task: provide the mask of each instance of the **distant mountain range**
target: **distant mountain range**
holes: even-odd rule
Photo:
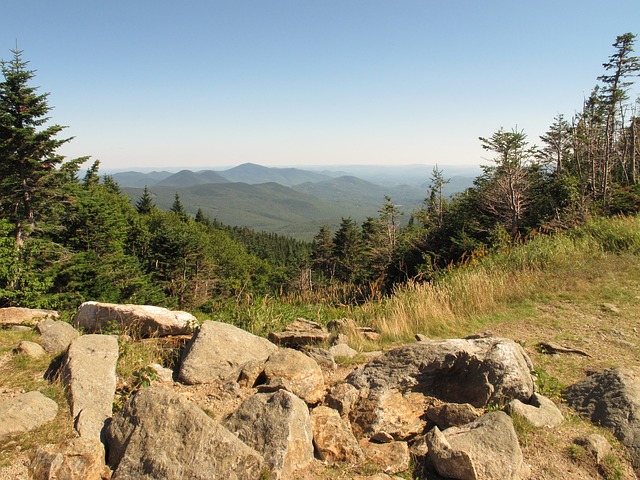
[[[154,171],[146,173],[135,171],[112,173],[112,177],[135,203],[145,186],[149,189],[157,206],[165,210],[170,208],[177,192],[186,210],[193,215],[199,208],[209,217],[230,225],[247,226],[256,230],[273,232],[309,240],[315,235],[321,225],[328,225],[334,231],[343,218],[350,217],[359,222],[376,215],[388,195],[406,217],[422,203],[426,195],[431,171],[425,166],[397,167],[372,167],[368,170],[363,167],[340,167],[341,171],[317,171],[294,168],[276,168],[247,163],[230,169],[219,171],[212,170]],[[471,184],[477,173],[469,171],[469,175],[455,175],[447,186],[448,195],[463,190]],[[361,177],[387,179],[383,184],[376,184]],[[355,168],[361,175],[349,175]],[[391,178],[403,183],[393,184],[389,182]]]

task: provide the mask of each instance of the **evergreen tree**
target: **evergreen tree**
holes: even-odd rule
[[[174,197],[174,201],[170,209],[170,211],[177,215],[184,223],[189,219],[186,211],[183,206],[180,200],[179,194],[176,192]]]
[[[485,182],[481,201],[485,210],[502,222],[507,231],[515,238],[518,234],[523,216],[531,202],[530,192],[531,186],[528,169],[536,153],[536,149],[528,145],[525,134],[521,131],[506,132],[501,128],[489,138],[480,137],[484,149],[495,153],[494,166],[484,167]]]
[[[331,280],[335,274],[336,260],[334,256],[334,245],[331,236],[330,228],[326,225],[323,225],[313,239],[311,248],[312,250],[312,260],[314,269],[322,274]]]
[[[48,212],[58,204],[62,194],[61,187],[74,178],[80,164],[87,158],[81,158],[64,163],[64,157],[57,153],[57,149],[72,139],[55,139],[64,127],[58,125],[44,126],[49,119],[46,115],[52,110],[47,101],[48,94],[37,94],[37,88],[29,85],[34,76],[34,71],[27,68],[28,63],[22,59],[22,51],[12,50],[13,60],[0,62],[1,68],[4,79],[0,84],[0,209],[3,216],[11,221],[14,226],[15,245],[18,249],[22,247],[26,239]]]
[[[136,209],[138,213],[142,215],[149,214],[155,207],[151,194],[148,189],[146,185],[145,186],[143,192],[141,196],[136,203]]]
[[[336,260],[336,277],[343,281],[352,282],[356,280],[360,272],[362,265],[362,261],[363,247],[361,233],[355,221],[351,218],[342,218],[341,223],[333,238],[334,250],[334,256]]]

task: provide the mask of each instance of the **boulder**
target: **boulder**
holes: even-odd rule
[[[29,466],[29,471],[33,479],[80,480],[101,480],[106,469],[105,460],[105,448],[98,440],[78,437],[66,441],[60,445],[50,448],[38,448]]]
[[[115,470],[111,480],[136,479],[144,480],[159,479],[168,480],[224,478],[230,480],[256,480],[263,472],[263,458],[195,405],[180,395],[162,387],[153,386],[139,391],[126,403],[122,411],[115,416],[106,431],[110,466]]]
[[[518,480],[528,477],[528,468],[523,461],[523,457],[511,419],[505,412],[489,412],[471,423],[460,427],[452,427],[443,431],[436,427],[431,430],[426,438],[428,445],[428,457],[437,471],[441,476],[463,480]]]
[[[363,367],[355,370],[347,377],[347,381],[362,391],[362,395],[367,396],[367,392],[381,388],[397,390],[401,392],[413,391],[438,398],[446,402],[459,403],[469,403],[477,407],[483,407],[489,404],[502,404],[515,398],[526,401],[534,394],[534,383],[531,375],[532,363],[520,345],[511,340],[496,338],[471,339],[429,340],[398,347],[372,360]]]
[[[212,321],[205,321],[186,347],[178,377],[180,381],[190,384],[225,383],[229,381],[237,381],[244,366],[251,361],[263,362],[279,348],[264,338],[259,337],[229,324]]]
[[[359,392],[354,386],[348,383],[340,383],[333,386],[325,398],[325,401],[328,406],[338,411],[343,418],[349,418],[352,409],[359,397]]]
[[[328,351],[335,357],[340,357],[353,358],[357,356],[358,352],[346,344],[343,343],[332,346]]]
[[[303,318],[298,318],[290,324],[282,331],[269,334],[269,340],[275,344],[285,347],[292,348],[300,348],[305,346],[321,344],[329,338],[329,334],[322,326],[315,322],[307,320]]]
[[[484,414],[483,410],[474,407],[467,403],[463,404],[447,403],[430,406],[426,411],[427,418],[442,430],[455,426],[460,426],[472,422]]]
[[[508,404],[508,411],[511,416],[518,415],[532,425],[539,428],[546,427],[551,428],[560,425],[564,419],[562,414],[554,402],[542,395],[536,393],[528,403],[524,403],[517,399],[515,399]]]
[[[321,348],[315,347],[304,348],[303,353],[304,353],[315,360],[320,366],[332,370],[337,370],[337,365],[333,356],[328,350]]]
[[[116,337],[107,335],[90,334],[81,336],[73,341],[68,349],[63,370],[63,377],[69,393],[72,417],[77,421],[79,414],[83,411],[83,418],[77,425],[79,434],[99,440],[105,421],[112,416],[112,408],[116,385],[116,367],[118,356],[118,343]]]
[[[280,349],[269,356],[264,368],[264,375],[268,384],[280,378],[284,380],[290,387],[290,391],[302,399],[309,404],[314,404],[320,401],[326,394],[323,374],[316,361],[299,351],[286,348],[288,349]]]
[[[628,449],[631,461],[636,474],[640,474],[640,367],[625,367],[607,369],[593,374],[568,388],[565,397],[570,407],[583,417],[598,425],[611,429],[616,438]]]
[[[592,456],[596,463],[600,464],[603,459],[612,452],[612,447],[610,443],[603,435],[597,434],[590,434],[585,436],[576,438],[574,441],[575,444],[581,446],[586,450],[588,454]]]
[[[34,342],[28,341],[21,341],[17,348],[14,350],[18,354],[23,354],[31,358],[36,359],[40,358],[46,354],[46,352],[42,346]]]
[[[78,309],[75,319],[75,326],[89,332],[101,332],[106,329],[116,328],[136,337],[179,335],[191,333],[197,324],[197,319],[189,313],[181,311],[173,311],[160,307],[144,305],[116,304],[93,302],[84,302]]]
[[[388,443],[384,443],[380,444],[371,442],[366,440],[361,440],[360,445],[366,457],[372,462],[381,468],[387,474],[392,474],[403,472],[409,469],[411,457],[407,442],[396,441]]]
[[[57,311],[37,309],[33,309],[16,307],[8,307],[6,308],[0,308],[0,326],[5,327],[16,325],[34,326],[43,319],[50,319],[55,320],[59,318],[59,315]]]
[[[307,406],[304,401],[287,391],[280,390],[274,393],[258,393],[245,400],[236,411],[223,421],[223,425],[248,445],[263,455],[265,462],[275,479],[301,478],[295,472],[307,467],[314,460],[313,431]]]
[[[363,452],[359,445],[348,424],[343,421],[338,412],[331,408],[324,406],[316,407],[310,414],[313,431],[313,440],[316,452],[320,459],[329,463],[342,462],[356,463],[363,458]]]
[[[41,336],[41,345],[47,352],[57,354],[65,351],[73,340],[79,336],[79,332],[73,328],[73,326],[68,323],[61,321],[56,321],[48,318],[41,321],[37,324],[37,329]]]
[[[31,391],[0,402],[0,441],[1,441],[11,436],[21,434],[35,429],[54,419],[58,411],[58,406],[56,402],[37,391]]]
[[[422,394],[409,392],[404,395],[397,390],[379,389],[373,392],[367,397],[356,403],[349,416],[354,433],[359,438],[368,438],[382,431],[397,440],[404,440],[422,432],[426,426],[426,422],[423,417],[426,407],[425,398]]]

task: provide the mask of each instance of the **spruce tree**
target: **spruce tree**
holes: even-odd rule
[[[145,185],[142,196],[138,200],[136,203],[136,208],[139,214],[144,215],[150,213],[155,206],[151,194],[148,189],[146,185]]]
[[[56,152],[58,148],[72,139],[57,139],[56,137],[65,127],[58,125],[44,126],[50,118],[46,116],[52,109],[47,102],[48,94],[39,94],[36,87],[30,85],[35,75],[34,71],[28,69],[28,63],[22,59],[22,51],[12,49],[13,57],[10,61],[1,61],[0,66],[5,81],[0,82],[0,209],[1,215],[11,221],[14,227],[15,245],[19,250],[36,226],[59,201],[61,187],[72,178],[74,179],[79,166],[87,158],[81,158],[64,163],[64,157]]]

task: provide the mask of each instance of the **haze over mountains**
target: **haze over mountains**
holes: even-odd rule
[[[191,170],[142,172],[138,171],[118,172],[111,175],[134,202],[139,198],[145,186],[149,189],[157,206],[165,210],[171,208],[177,192],[185,209],[193,215],[200,207],[205,215],[229,225],[247,226],[259,231],[273,232],[308,240],[314,236],[321,225],[327,225],[335,230],[342,218],[350,217],[359,222],[376,215],[388,195],[408,219],[410,212],[420,205],[428,194],[428,187],[433,167],[422,165],[391,167],[344,166],[337,170],[326,169],[319,171],[296,168],[276,168],[247,163],[225,170]],[[450,195],[469,187],[480,169],[475,167],[443,167],[445,178],[450,178],[446,193]]]

